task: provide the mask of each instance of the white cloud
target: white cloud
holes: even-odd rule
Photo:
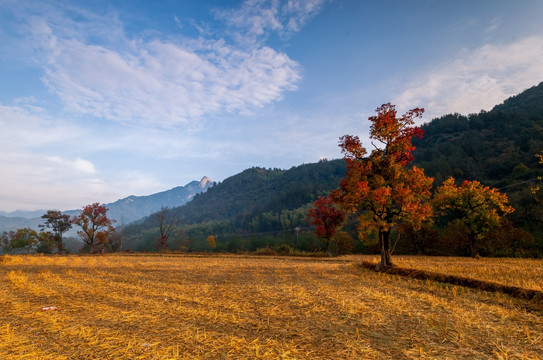
[[[20,209],[57,208],[67,209],[84,205],[78,201],[89,202],[96,200],[96,194],[107,194],[108,190],[102,181],[90,173],[92,164],[81,159],[70,161],[57,156],[47,156],[19,150],[0,156],[0,168],[9,170],[9,176],[0,177],[0,199],[3,209],[15,210]]]
[[[117,30],[115,44],[120,41],[124,46],[116,47],[107,45],[109,39],[102,39],[103,44],[92,43],[82,35],[75,36],[71,30],[52,25],[45,19],[39,19],[32,22],[33,33],[43,52],[40,63],[45,72],[43,79],[49,90],[61,98],[66,109],[74,113],[94,116],[125,123],[153,123],[167,126],[194,121],[205,115],[213,115],[227,113],[245,113],[281,99],[284,92],[296,89],[296,84],[301,78],[299,64],[285,54],[258,43],[246,46],[228,44],[224,39],[173,40],[127,38]]]
[[[74,169],[82,173],[92,174],[96,173],[96,171],[93,164],[89,161],[79,158],[77,158],[73,163],[73,165]]]
[[[278,32],[282,37],[287,37],[298,31],[310,19],[320,12],[321,8],[329,0],[288,0],[284,1],[278,0],[245,0],[239,9],[227,10],[216,10],[217,17],[224,19],[231,26],[238,29],[243,29],[247,31],[245,35],[253,38],[265,36],[271,31]]]
[[[464,114],[477,113],[481,110],[489,110],[494,106],[503,102],[506,98],[515,95],[532,86],[536,85],[543,80],[543,38],[534,36],[509,44],[489,44],[472,51],[465,51],[456,58],[438,68],[431,69],[428,73],[421,75],[421,79],[412,82],[406,88],[394,101],[401,108],[411,108],[419,106],[426,108],[425,120],[445,114],[458,112]]]

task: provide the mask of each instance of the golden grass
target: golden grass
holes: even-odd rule
[[[513,299],[506,296],[366,271],[344,261],[306,259],[237,257],[137,256],[110,255],[106,256],[3,256],[0,260],[0,359],[416,359],[540,359],[543,352],[543,314],[532,309],[527,301]],[[45,306],[58,306],[58,311],[40,311]]]
[[[449,257],[396,256],[393,259],[395,265],[406,268],[424,270],[451,275],[467,277],[479,280],[493,282],[504,285],[513,286],[534,290],[543,291],[543,259],[488,258],[481,258],[475,259],[471,258]]]

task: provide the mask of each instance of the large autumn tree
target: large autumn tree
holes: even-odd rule
[[[490,230],[498,226],[502,217],[514,211],[512,207],[508,205],[508,199],[506,194],[500,193],[497,189],[486,186],[477,181],[465,181],[459,186],[456,185],[454,178],[450,177],[441,186],[437,188],[434,197],[433,202],[437,212],[442,215],[451,217],[453,221],[464,226],[469,234],[469,250],[472,257],[478,257],[478,241],[484,237]]]
[[[346,218],[344,211],[337,207],[332,197],[328,196],[329,197],[319,197],[314,203],[313,208],[308,209],[308,217],[312,225],[316,226],[315,231],[316,235],[324,242],[327,247],[327,251],[328,255],[331,255],[331,247],[330,249],[331,242],[333,242],[338,230],[343,224]]]
[[[393,228],[402,223],[407,223],[416,228],[433,215],[430,201],[433,178],[426,176],[422,169],[415,167],[408,169],[407,165],[413,160],[412,152],[414,148],[412,141],[413,136],[422,137],[422,130],[414,125],[414,119],[422,116],[424,109],[415,108],[398,118],[394,104],[388,103],[376,109],[377,115],[370,117],[370,137],[374,148],[369,155],[357,136],[347,135],[340,138],[340,146],[346,162],[347,170],[345,178],[340,182],[340,188],[331,193],[335,201],[347,212],[355,214],[359,223],[359,230],[362,236],[375,230],[378,235],[381,258],[380,266],[384,268],[392,266],[391,256],[390,235]]]
[[[39,226],[42,228],[47,228],[52,230],[53,237],[57,247],[59,255],[63,250],[63,239],[62,234],[66,232],[71,228],[72,224],[70,220],[70,216],[59,211],[55,210],[50,210],[40,217],[45,220],[44,224]]]
[[[114,236],[115,230],[113,227],[114,220],[108,218],[107,215],[108,208],[98,203],[94,203],[84,207],[80,215],[72,217],[71,221],[73,224],[77,225],[82,229],[77,233],[85,243],[89,246],[91,254],[95,245],[100,244],[106,244]]]

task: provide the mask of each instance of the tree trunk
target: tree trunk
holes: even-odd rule
[[[62,236],[59,237],[61,238],[56,238],[58,251],[58,254],[61,254],[63,251],[63,247]]]
[[[476,258],[479,257],[478,251],[476,245],[476,241],[474,236],[470,236],[470,255],[472,258]]]
[[[379,238],[381,257],[381,267],[383,268],[387,268],[393,266],[391,259],[390,238],[390,230],[386,231],[383,230],[379,231]]]
[[[327,256],[329,257],[333,256],[332,255],[330,244],[330,241],[331,243],[330,239],[327,239],[326,246],[327,244]]]

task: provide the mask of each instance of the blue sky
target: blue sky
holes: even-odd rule
[[[353,133],[367,140],[368,118],[380,104],[392,101],[402,113],[417,106],[426,108],[425,121],[453,111],[465,114],[488,110],[509,97],[543,81],[543,1],[456,0],[370,1],[355,0],[139,1],[32,1],[0,0],[0,210],[73,209],[95,201],[106,203],[131,195],[145,195],[175,187],[206,176],[218,182],[251,166],[287,168],[328,158],[342,157],[337,146],[339,136]]]

